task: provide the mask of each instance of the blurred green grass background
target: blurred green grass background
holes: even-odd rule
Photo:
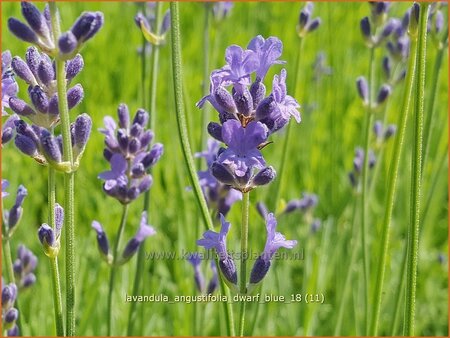
[[[316,3],[314,15],[323,18],[320,28],[306,38],[302,58],[300,95],[297,99],[302,106],[302,124],[293,125],[290,151],[282,199],[300,198],[302,191],[315,192],[319,197],[319,204],[313,215],[323,221],[320,231],[312,235],[309,224],[300,213],[279,217],[279,229],[287,238],[299,240],[297,251],[304,251],[305,260],[286,260],[276,262],[265,280],[262,293],[289,296],[298,293],[324,293],[325,304],[290,303],[267,303],[260,306],[254,335],[329,335],[333,333],[347,259],[354,241],[347,243],[351,225],[351,210],[354,197],[346,174],[351,170],[355,147],[362,145],[364,110],[355,90],[355,77],[367,74],[369,53],[363,43],[359,29],[359,20],[370,13],[367,3]],[[85,100],[70,114],[89,113],[94,121],[93,132],[76,177],[76,235],[77,335],[104,335],[106,328],[106,300],[110,270],[99,257],[95,235],[90,226],[93,218],[103,223],[111,243],[116,233],[121,212],[121,204],[102,193],[102,183],[96,176],[109,167],[102,155],[103,136],[96,130],[102,127],[105,114],[115,116],[118,104],[125,101],[133,112],[142,105],[141,88],[141,64],[137,50],[143,39],[133,20],[140,6],[132,3],[60,3],[62,29],[67,30],[83,10],[101,10],[105,16],[105,24],[101,31],[82,51],[85,67],[74,83],[81,83],[85,91]],[[420,335],[446,335],[448,331],[448,272],[447,263],[448,241],[448,199],[447,160],[440,171],[439,166],[448,149],[448,58],[446,54],[441,72],[434,118],[437,122],[432,133],[431,150],[423,176],[423,206],[431,193],[430,209],[422,224],[418,277],[416,333]],[[185,189],[190,184],[184,168],[176,124],[172,85],[170,43],[161,47],[156,116],[155,140],[165,145],[164,157],[153,169],[154,182],[151,192],[150,222],[158,233],[145,242],[145,250],[155,252],[197,251],[195,233],[201,222],[193,193]],[[12,143],[2,148],[2,177],[11,181],[10,194],[22,183],[28,188],[29,194],[25,202],[22,222],[12,241],[13,249],[23,242],[40,258],[36,285],[20,294],[21,315],[25,335],[47,335],[53,333],[53,307],[49,264],[40,247],[37,235],[38,226],[47,219],[46,198],[46,170],[18,152]],[[211,70],[222,66],[225,48],[232,43],[244,46],[256,35],[279,37],[284,44],[282,59],[287,61],[288,84],[294,79],[298,40],[295,29],[302,3],[235,3],[230,17],[215,26],[211,34]],[[399,279],[409,220],[410,163],[412,144],[412,122],[410,118],[401,164],[391,232],[391,240],[381,314],[380,335],[391,334],[395,295],[400,292]],[[190,137],[195,151],[200,151],[201,112],[194,105],[202,97],[202,40],[204,3],[180,3],[186,110],[188,114]],[[194,304],[138,303],[137,331],[138,335],[192,335]],[[191,266],[185,260],[147,260],[141,275],[144,294],[195,295]],[[393,142],[387,144],[375,191],[369,206],[369,229],[371,294],[374,286],[381,225],[386,199],[386,185]],[[135,268],[135,258],[119,270],[114,297],[115,335],[125,335],[129,304],[124,302],[125,294],[131,294]],[[342,328],[343,335],[360,334],[361,306],[357,301],[362,292],[359,260]],[[257,201],[267,201],[273,189],[264,186],[251,194],[250,248],[258,253],[265,242],[265,226],[254,207]],[[221,304],[197,304],[200,314],[198,334],[218,335],[226,333]],[[2,51],[9,49],[13,55],[24,56],[27,44],[17,40],[6,28],[8,16],[21,17],[19,3],[2,3]],[[229,239],[229,249],[237,251],[239,242],[240,203],[236,203],[228,216],[232,229]],[[274,143],[263,152],[269,164],[279,169],[284,133],[273,137]],[[313,64],[319,51],[324,53],[333,74],[313,82]],[[139,223],[143,197],[131,205],[125,238],[133,236]],[[388,122],[397,123],[403,89],[402,83],[389,100]],[[427,58],[427,82],[429,80],[437,49],[430,43]],[[376,84],[381,85],[381,55],[386,51],[376,50]],[[393,3],[391,15],[401,16],[410,3]],[[249,324],[255,315],[255,305],[250,304],[247,316]],[[3,202],[8,210],[14,201],[12,195]],[[27,92],[23,82],[19,80],[21,98]],[[63,249],[60,255],[60,270],[64,271]],[[272,67],[267,80],[282,67]],[[438,261],[439,253],[445,256],[444,265]],[[56,194],[62,202],[63,192],[61,187]],[[211,111],[211,119],[217,120],[216,114]],[[62,188],[62,175],[57,181]]]

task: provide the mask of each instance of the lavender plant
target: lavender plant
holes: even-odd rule
[[[157,143],[150,148],[154,135],[152,131],[146,127],[150,116],[144,109],[138,109],[132,121],[131,121],[128,107],[125,103],[118,106],[118,125],[110,115],[104,118],[105,128],[99,129],[105,136],[104,158],[109,162],[111,169],[100,174],[99,178],[104,180],[103,189],[106,194],[118,200],[123,206],[122,218],[119,226],[113,251],[110,251],[107,236],[99,221],[93,221],[92,226],[96,232],[99,251],[104,259],[111,267],[107,312],[107,335],[111,335],[112,327],[112,297],[115,281],[116,268],[122,265],[132,258],[147,237],[155,234],[155,230],[147,224],[147,211],[143,212],[139,229],[134,237],[128,241],[121,256],[119,256],[120,241],[126,225],[129,205],[141,195],[149,190],[153,181],[152,177],[149,171],[159,160],[163,153],[163,144]]]
[[[57,256],[59,249],[59,235],[62,224],[57,224],[55,212],[57,208],[55,196],[55,170],[64,172],[66,243],[66,334],[72,336],[75,332],[74,235],[74,177],[90,134],[92,121],[87,114],[81,114],[71,126],[70,121],[69,110],[75,107],[83,98],[83,87],[78,84],[67,90],[67,86],[83,67],[83,59],[77,52],[99,31],[103,24],[103,14],[99,12],[85,12],[75,21],[70,30],[61,34],[59,14],[55,2],[50,2],[42,12],[31,2],[21,2],[21,8],[26,24],[15,18],[8,18],[8,28],[16,37],[34,46],[27,49],[25,61],[18,57],[14,57],[11,62],[14,72],[29,85],[28,92],[31,105],[12,95],[8,101],[11,109],[21,117],[30,120],[31,126],[23,120],[15,121],[16,130],[15,145],[23,152],[49,168],[49,189],[48,193],[49,225],[42,225],[40,232],[40,238],[43,244],[44,252],[50,257],[53,279],[55,310],[55,321],[58,336],[64,334]],[[54,128],[61,124],[61,135],[54,136]]]

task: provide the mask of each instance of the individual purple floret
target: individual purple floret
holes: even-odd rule
[[[13,72],[11,70],[11,54],[9,50],[4,51],[6,52],[2,52],[2,81],[1,85],[2,97],[2,116],[8,115],[5,110],[5,108],[9,108],[9,97],[17,95],[19,89],[17,84],[15,80]]]
[[[264,278],[268,271],[270,267],[272,258],[279,248],[283,247],[291,249],[298,243],[294,240],[286,240],[284,236],[280,233],[275,231],[276,230],[277,222],[272,212],[266,218],[267,239],[263,253],[257,258],[251,272],[250,277],[250,284],[257,284]]]
[[[232,1],[219,1],[214,3],[212,6],[212,12],[215,20],[217,21],[221,21],[227,18],[230,14],[231,10],[233,6],[234,5]]]
[[[104,156],[111,166],[111,170],[100,173],[99,178],[105,180],[103,187],[105,192],[118,200],[123,204],[127,204],[134,200],[141,194],[148,190],[152,183],[152,176],[147,172],[151,167],[156,164],[162,155],[164,149],[162,144],[156,143],[149,150],[149,146],[153,139],[154,135],[152,131],[146,128],[149,117],[148,113],[142,109],[138,110],[132,122],[130,122],[129,110],[125,104],[121,104],[118,109],[118,115],[119,125],[117,126],[113,118],[109,116],[104,117],[105,128],[99,130],[105,135],[105,145]]]
[[[7,230],[10,237],[19,223],[23,213],[23,209],[22,207],[24,200],[28,193],[26,188],[21,184],[18,188],[15,203],[9,211],[5,211],[4,219],[6,220]]]
[[[38,260],[31,250],[27,249],[24,245],[19,245],[17,252],[17,258],[14,263],[13,267],[16,281],[18,284],[19,289],[23,288],[27,288],[33,285],[36,281],[36,277],[34,273],[38,262]]]
[[[99,251],[103,259],[109,264],[111,264],[113,260],[113,258],[110,252],[109,243],[107,236],[102,226],[99,222],[94,220],[91,225],[94,230],[96,231],[97,237],[97,242]]]
[[[60,246],[60,241],[61,231],[64,221],[64,211],[62,207],[56,202],[55,209],[55,227],[54,229],[46,223],[42,224],[38,231],[38,237],[43,247],[44,252],[48,257],[52,258],[57,256],[59,252]]]
[[[202,259],[198,253],[189,254],[187,260],[192,266],[194,270],[194,279],[197,289],[201,294],[204,290],[205,286],[205,280],[200,268],[202,260]]]
[[[16,121],[20,120],[17,114],[12,114],[6,121],[3,125],[2,128],[2,145],[7,143],[11,140],[12,140],[15,134],[15,121]]]
[[[304,213],[308,212],[316,207],[318,203],[318,196],[315,194],[304,192],[302,194],[302,198],[300,199],[295,199],[288,202],[283,212],[285,213],[289,213],[298,210]]]
[[[274,37],[270,37],[265,40],[260,34],[249,42],[247,48],[251,50],[255,53],[258,60],[258,67],[256,70],[256,81],[263,81],[270,67],[275,64],[283,64],[287,62],[278,60],[282,54],[283,46],[282,42],[278,38]]]
[[[299,18],[297,26],[297,33],[299,37],[303,38],[309,33],[314,31],[319,27],[321,23],[321,19],[319,17],[312,19],[312,14],[314,6],[313,2],[307,2],[303,9],[300,11]]]
[[[144,211],[141,218],[140,226],[136,234],[126,245],[122,255],[123,262],[121,263],[128,261],[137,251],[147,237],[152,236],[156,234],[156,232],[153,227],[147,224],[147,213]]]
[[[3,329],[7,331],[8,336],[15,336],[19,335],[19,331],[16,322],[19,315],[18,310],[14,306],[17,296],[17,286],[13,283],[7,284],[5,285],[2,278],[2,325]]]
[[[226,221],[224,216],[220,214],[221,225],[221,229],[219,233],[209,230],[203,234],[203,238],[197,241],[197,244],[204,247],[206,249],[215,249],[217,255],[219,260],[219,267],[227,283],[230,287],[237,285],[237,276],[236,267],[232,257],[227,251],[226,246],[226,237],[229,231],[231,224]]]
[[[3,178],[1,183],[2,187],[2,199],[9,195],[9,193],[5,190],[8,189],[9,185],[9,184],[8,180],[4,179]]]

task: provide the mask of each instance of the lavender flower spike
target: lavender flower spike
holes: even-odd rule
[[[298,243],[294,240],[286,240],[284,236],[280,233],[275,231],[276,230],[277,222],[272,212],[266,218],[267,239],[265,247],[263,252],[257,259],[252,269],[250,276],[250,284],[257,284],[264,278],[267,273],[269,269],[271,264],[271,260],[273,256],[279,248],[283,247],[291,249]]]
[[[221,223],[221,229],[219,233],[209,230],[203,234],[203,238],[197,241],[197,244],[204,247],[206,249],[215,249],[219,259],[219,266],[227,284],[232,288],[237,285],[237,276],[236,267],[231,255],[228,254],[226,247],[226,237],[229,231],[231,224],[225,220],[225,218],[221,213],[220,217]]]
[[[123,261],[121,261],[122,264],[129,260],[137,251],[140,246],[147,237],[152,236],[156,234],[156,232],[153,227],[147,224],[147,213],[144,211],[142,214],[140,226],[136,234],[127,244],[123,252],[122,257]]]
[[[97,240],[99,252],[101,253],[102,257],[108,264],[112,264],[113,260],[113,258],[110,252],[109,247],[109,242],[106,234],[103,229],[102,225],[97,221],[93,220],[91,227],[96,231],[97,235]]]

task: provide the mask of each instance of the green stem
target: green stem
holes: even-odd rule
[[[180,28],[179,19],[179,6],[178,2],[170,2],[171,18],[171,31],[173,79],[177,122],[178,128],[183,154],[192,186],[206,226],[209,230],[214,230],[213,222],[209,213],[207,204],[198,180],[189,140],[185,112],[184,113],[183,96],[182,65],[181,54]],[[231,302],[225,302],[225,308],[228,331],[229,335],[235,336],[233,315],[231,306]],[[231,298],[229,289],[225,285],[221,276],[220,278],[222,291],[229,300]]]
[[[65,215],[64,222],[66,249],[66,324],[67,336],[75,336],[75,280],[74,259],[75,259],[74,240],[74,172],[64,174],[64,188],[65,196],[64,205]],[[56,67],[56,75],[57,87],[63,144],[63,149],[64,161],[69,162],[73,167],[73,160],[71,143],[70,124],[67,96],[65,62],[57,55],[55,59]],[[49,5],[51,16],[51,21],[55,44],[56,46],[61,32],[59,15],[55,2],[50,1]]]
[[[287,156],[289,152],[290,144],[291,130],[292,128],[291,123],[288,123],[285,137],[282,150],[282,154],[280,166],[280,169],[278,173],[278,178],[275,182],[275,190],[274,199],[271,204],[275,212],[276,210],[278,201],[279,201],[281,193],[283,186],[283,179],[285,175]],[[304,42],[303,44],[304,39],[300,37],[298,52],[297,56],[296,75],[294,86],[294,97],[297,97],[298,90],[300,81],[301,57]]]
[[[373,79],[374,57],[375,48],[370,49],[369,71],[368,80],[369,88],[368,107],[365,120],[364,143],[364,157],[361,180],[362,186],[360,211],[361,221],[361,247],[363,271],[363,282],[364,304],[364,331],[367,336],[368,325],[369,301],[369,270],[367,253],[368,249],[366,240],[367,238],[367,202],[369,155],[369,150],[371,131],[371,127],[373,123],[372,101]]]
[[[400,314],[400,310],[402,302],[401,301],[404,297],[404,291],[405,277],[407,269],[407,252],[405,247],[403,256],[402,261],[399,279],[398,288],[395,292],[395,297],[394,314],[391,331],[392,336],[396,336],[397,330],[399,323]]]
[[[117,263],[119,259],[118,257],[119,253],[120,242],[123,235],[126,223],[127,216],[128,214],[129,204],[125,204],[123,207],[122,215],[115,243],[113,254],[113,262],[111,266],[111,271],[110,276],[108,297],[107,310],[107,336],[111,336],[113,315],[112,314],[112,304],[113,292],[115,280],[116,269],[118,268]]]
[[[420,212],[421,202],[421,169],[423,137],[424,102],[425,92],[426,54],[427,27],[428,13],[428,5],[421,2],[420,7],[419,38],[417,60],[417,70],[418,78],[416,84],[415,95],[416,99],[415,103],[414,140],[413,152],[411,168],[412,168],[411,189],[411,223],[408,232],[408,257],[407,259],[408,263],[406,285],[406,297],[405,320],[403,331],[403,335],[414,336],[416,286],[419,245]]]
[[[62,300],[60,280],[58,261],[57,257],[52,257],[54,258],[49,258],[50,262],[50,266],[52,277],[52,286],[54,306],[55,318],[55,323],[57,336],[64,336],[64,322],[62,304]],[[56,192],[55,170],[50,165],[48,168],[48,197],[49,219],[49,223],[54,231],[56,227],[55,222],[55,214]]]
[[[4,233],[3,244],[3,248],[5,260],[6,270],[8,279],[10,283],[15,283],[15,278],[14,274],[12,257],[9,237],[7,233]]]
[[[374,294],[374,308],[372,313],[371,322],[370,335],[376,336],[378,331],[379,317],[383,291],[384,278],[389,244],[389,233],[395,197],[397,179],[398,175],[400,159],[404,140],[407,120],[410,110],[412,92],[415,76],[417,48],[417,36],[412,34],[411,38],[410,53],[407,73],[405,90],[402,103],[402,111],[399,116],[398,127],[398,132],[396,136],[391,161],[391,167],[389,171],[387,201],[382,226],[382,230],[380,251],[377,257],[378,261],[377,275]]]
[[[247,271],[246,267],[248,251],[248,233],[249,211],[249,198],[250,192],[245,192],[247,193],[243,193],[242,214],[241,233],[241,260],[240,283],[240,294],[244,296],[247,292]],[[241,299],[240,310],[239,333],[240,337],[244,336],[245,317],[246,301]]]
[[[209,54],[210,44],[209,46],[210,36],[210,18],[211,8],[210,4],[206,3],[204,5],[204,17],[203,40],[203,78],[202,91],[203,95],[209,95],[209,75],[210,71],[209,66],[210,61]],[[202,110],[202,126],[201,131],[200,150],[206,145],[206,141],[208,134],[206,131],[207,125],[209,121],[210,116],[209,111],[209,105],[205,105]]]

